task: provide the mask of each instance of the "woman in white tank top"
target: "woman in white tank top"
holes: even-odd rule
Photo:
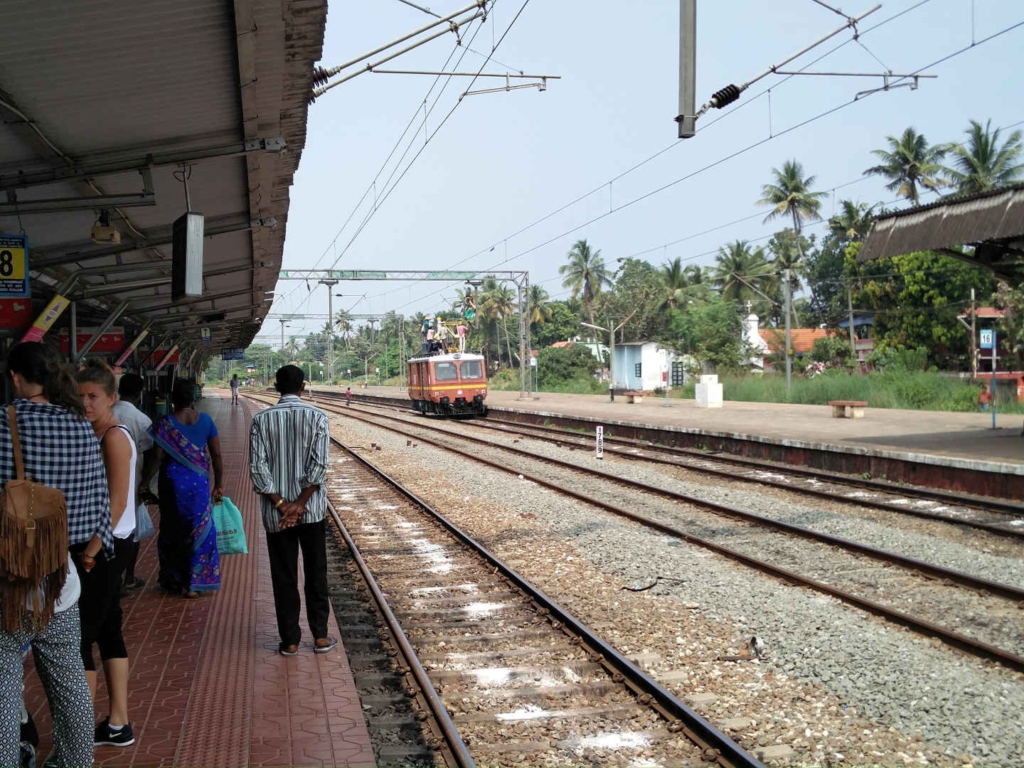
[[[99,647],[110,700],[109,716],[96,727],[95,744],[124,747],[134,743],[134,735],[128,717],[128,686],[129,666],[122,625],[123,617],[120,601],[120,589],[124,567],[131,553],[135,523],[135,478],[136,448],[127,428],[118,422],[111,409],[117,398],[115,377],[108,365],[98,361],[90,361],[76,375],[86,414],[100,443],[107,474],[111,508],[111,526],[114,534],[115,554],[113,561],[82,560],[79,573],[82,583],[80,610],[82,637],[82,656],[91,692],[95,698],[97,676],[93,652],[93,644]]]

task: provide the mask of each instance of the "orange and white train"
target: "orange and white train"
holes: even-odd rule
[[[485,403],[487,392],[486,363],[483,355],[457,352],[416,357],[408,360],[408,392],[414,410],[421,413],[448,416],[471,415],[485,415],[487,411]]]

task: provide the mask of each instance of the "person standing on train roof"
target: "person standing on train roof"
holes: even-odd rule
[[[458,346],[460,354],[465,352],[466,336],[468,329],[466,325],[461,320],[456,327],[456,331],[458,339]]]
[[[421,335],[426,337],[431,326],[431,321],[429,317],[425,317],[422,324],[421,329]]]
[[[442,317],[438,315],[437,319],[437,338],[443,351],[446,347],[446,343],[448,336],[448,328],[444,325]]]
[[[327,634],[330,606],[327,577],[326,524],[327,501],[326,476],[329,457],[329,428],[327,416],[323,411],[302,401],[300,397],[305,385],[303,369],[287,364],[276,372],[275,387],[282,396],[276,405],[253,416],[250,432],[250,474],[255,492],[260,495],[262,518],[266,531],[272,585],[280,639],[279,654],[288,657],[297,655],[301,638],[299,622],[298,555],[301,548],[304,567],[304,591],[307,620],[314,639],[314,653],[325,654],[337,646],[337,640]]]

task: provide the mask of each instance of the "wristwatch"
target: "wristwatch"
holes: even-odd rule
[[[281,497],[274,505],[274,509],[279,509],[285,504],[285,500]]]

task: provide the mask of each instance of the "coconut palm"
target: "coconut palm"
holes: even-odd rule
[[[494,323],[496,328],[499,322],[504,331],[508,355],[509,365],[513,365],[512,356],[512,350],[506,320],[516,312],[516,292],[505,283],[496,283],[486,291],[480,307],[481,312],[486,319]],[[499,357],[500,355],[500,338],[499,340]]]
[[[913,127],[908,127],[899,138],[888,136],[889,150],[877,149],[872,153],[881,160],[881,164],[866,169],[863,175],[876,175],[887,179],[886,189],[910,200],[914,206],[919,203],[921,189],[936,191],[946,184],[940,177],[944,170],[941,163],[947,151],[946,147],[929,145],[924,135],[917,133]]]
[[[685,302],[688,296],[692,298],[695,288],[704,284],[703,270],[697,265],[682,266],[680,258],[676,258],[662,265],[659,273],[665,293],[665,297],[662,306],[673,309],[677,308]]]
[[[828,224],[832,235],[841,240],[854,242],[862,240],[870,228],[873,218],[872,212],[875,206],[868,206],[864,203],[855,203],[849,200],[842,200],[840,204],[841,211],[830,218]]]
[[[531,326],[548,322],[551,320],[553,311],[548,292],[539,285],[534,284],[529,286],[529,299],[530,321]]]
[[[991,119],[983,127],[978,121],[970,120],[970,127],[966,130],[967,140],[962,144],[950,144],[945,148],[953,157],[952,167],[946,167],[945,173],[960,194],[972,194],[985,191],[1012,183],[1024,175],[1024,164],[1020,163],[1023,151],[1021,130],[1012,132],[1000,146],[1000,129],[991,129]]]
[[[593,323],[594,318],[592,306],[593,301],[603,288],[612,285],[612,280],[599,250],[592,250],[585,239],[576,242],[567,255],[568,263],[559,267],[559,274],[563,276],[563,287],[571,290],[573,298],[581,298],[585,310]]]
[[[336,335],[340,333],[344,340],[346,349],[350,344],[350,336],[352,329],[352,325],[350,313],[345,310],[340,310],[335,314],[334,323],[334,334]]]
[[[779,217],[788,216],[792,218],[794,232],[800,234],[803,221],[820,220],[819,212],[821,205],[821,199],[827,196],[827,192],[814,192],[810,190],[817,177],[811,176],[805,177],[802,165],[796,159],[784,162],[782,169],[772,169],[774,183],[764,185],[762,189],[762,198],[757,202],[762,205],[770,205],[774,209],[765,217],[765,222],[771,221]]]
[[[719,249],[714,272],[713,283],[726,300],[739,302],[764,298],[763,294],[770,294],[774,275],[772,266],[766,262],[762,248],[752,249],[747,241],[737,241]]]

